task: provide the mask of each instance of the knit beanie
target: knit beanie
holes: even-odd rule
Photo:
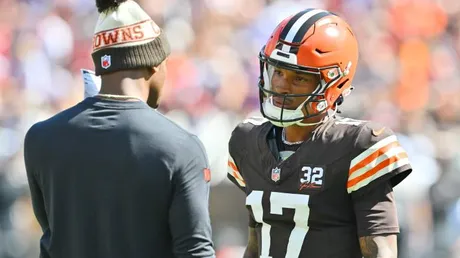
[[[92,56],[95,67],[95,72],[97,76],[124,70],[143,68],[152,68],[157,66],[163,62],[170,53],[170,46],[163,31],[159,27],[143,9],[135,2],[131,0],[96,0],[96,5],[100,14],[95,29],[93,40],[93,47]]]

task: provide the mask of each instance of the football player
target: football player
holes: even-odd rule
[[[338,107],[352,89],[351,85],[358,62],[358,44],[351,28],[342,18],[325,10],[307,9],[283,20],[276,28],[260,52],[260,110],[264,118],[246,120],[234,129],[229,144],[228,178],[247,194],[246,205],[249,211],[249,240],[244,257],[277,258],[327,258],[397,257],[396,236],[399,231],[393,188],[405,178],[412,170],[406,153],[390,129],[371,122],[339,117],[335,115]]]

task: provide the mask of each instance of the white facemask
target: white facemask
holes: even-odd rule
[[[306,103],[314,96],[307,96],[305,100],[295,109],[288,109],[275,106],[273,102],[273,94],[269,93],[274,91],[271,84],[275,69],[274,65],[268,64],[263,68],[263,75],[262,73],[264,84],[263,86],[265,98],[261,106],[266,117],[273,124],[279,127],[287,127],[292,125],[309,126],[320,124],[322,121],[311,123],[307,123],[301,122],[305,119],[305,115],[303,112],[304,104],[311,105],[311,103]],[[317,113],[324,113],[328,106],[327,101],[325,99],[318,101],[313,101],[317,103],[314,112]],[[319,94],[325,92],[327,86],[324,80],[321,80],[319,85],[311,94]],[[295,55],[290,55],[291,59],[287,60],[279,60],[289,63],[297,63]],[[275,50],[271,58],[276,59],[281,58],[275,54]],[[286,122],[286,120],[294,120],[290,122]],[[338,77],[334,80],[336,81],[341,77]]]
[[[311,123],[303,123],[302,121],[305,115],[302,111],[304,105],[311,97],[307,97],[295,110],[286,109],[286,108],[283,109],[274,105],[272,102],[272,97],[269,97],[263,102],[262,107],[266,116],[267,116],[271,123],[279,127],[287,127],[293,125],[305,126],[309,126],[316,125],[322,123],[322,121]],[[318,103],[317,107],[319,107],[320,111],[324,110],[327,105],[325,101]],[[288,122],[272,121],[275,120],[298,120],[296,121]],[[280,116],[283,112],[282,117]]]

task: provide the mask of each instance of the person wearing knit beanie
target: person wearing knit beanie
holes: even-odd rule
[[[41,258],[215,258],[209,211],[209,198],[211,174],[205,149],[199,139],[169,120],[155,109],[165,80],[166,68],[165,62],[170,52],[168,42],[163,32],[142,8],[133,0],[95,0],[100,13],[94,33],[92,57],[94,61],[95,71],[82,70],[86,88],[84,100],[44,121],[34,124],[27,132],[24,142],[24,158],[34,213],[43,233],[39,241]]]
[[[135,2],[131,0],[97,0],[96,4],[100,13],[95,29],[92,44],[93,49],[92,54],[96,75],[103,77],[101,91],[99,97],[137,99],[147,100],[148,104],[154,108],[158,107],[160,94],[166,75],[165,61],[170,53],[170,47],[165,34],[143,9]]]

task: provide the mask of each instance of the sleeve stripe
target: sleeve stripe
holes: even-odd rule
[[[401,155],[405,155],[407,156],[404,149],[403,148],[399,146],[394,146],[396,147],[389,148],[386,152],[382,153],[379,153],[378,157],[374,158],[368,162],[368,163],[356,170],[350,170],[350,175],[349,173],[348,181],[350,181],[365,174],[386,160],[392,157],[400,157]]]
[[[364,186],[368,184],[372,181],[379,177],[392,171],[404,165],[409,164],[407,153],[403,152],[389,157],[375,166],[369,169],[364,173],[354,179],[348,180],[347,184],[347,188],[348,192],[355,191]]]
[[[228,166],[228,174],[233,177],[236,181],[241,187],[245,187],[246,186],[245,182],[238,169],[232,157],[230,156],[229,155]]]
[[[347,192],[350,193],[356,191],[372,182],[372,181],[405,165],[409,165],[409,159],[407,158],[407,154],[403,154],[400,159],[388,159],[384,162],[380,163],[377,168],[366,176],[363,176],[363,178],[358,178],[353,182],[348,181],[347,188]],[[380,164],[385,164],[381,166],[379,166]]]
[[[233,163],[229,161],[228,163],[229,167],[228,172],[234,177],[238,180],[244,181],[244,180],[236,167],[237,166]]]
[[[369,156],[383,147],[393,142],[398,142],[396,137],[395,135],[391,135],[391,136],[385,138],[379,141],[369,148],[356,157],[351,161],[350,168],[351,168],[360,163]]]
[[[228,162],[229,170],[231,169],[235,171],[239,171],[237,167],[236,166],[236,165],[233,161],[229,160]]]
[[[378,160],[386,157],[390,157],[398,153],[395,151],[402,149],[403,153],[404,151],[398,142],[391,142],[391,143],[376,150],[358,163],[353,166],[350,166],[349,174],[349,178],[355,177],[357,175],[362,174],[362,169],[366,170],[366,168],[371,168],[377,164]]]

